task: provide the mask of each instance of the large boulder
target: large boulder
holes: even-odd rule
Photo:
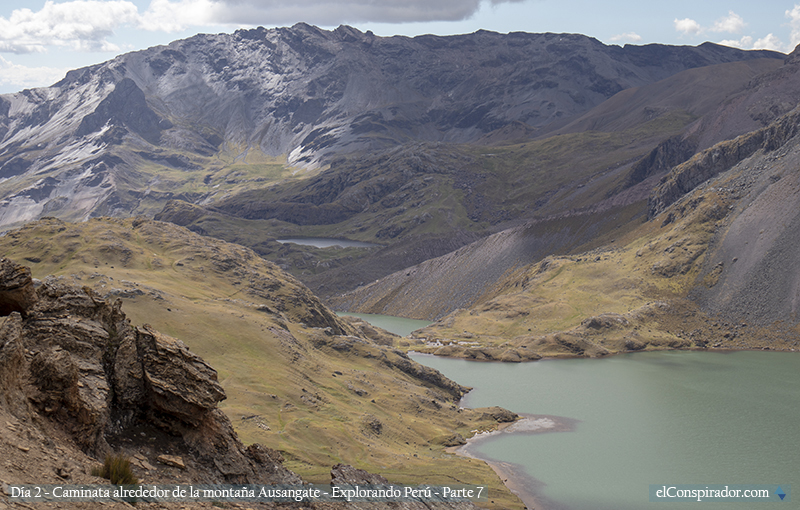
[[[217,372],[195,354],[181,341],[158,332],[150,326],[146,325],[136,333],[137,353],[142,364],[145,385],[151,406],[157,411],[179,419],[194,426],[199,425],[205,413],[215,408],[218,402],[226,398],[224,390],[217,380]]]

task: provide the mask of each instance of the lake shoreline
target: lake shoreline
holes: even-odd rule
[[[466,444],[459,446],[447,448],[447,451],[459,456],[483,461],[487,463],[495,472],[506,487],[521,499],[527,508],[539,510],[548,509],[554,510],[559,506],[537,494],[536,488],[543,486],[541,482],[527,474],[524,467],[511,463],[480,456],[471,451],[471,447],[490,438],[505,434],[537,434],[555,432],[566,432],[573,431],[578,420],[558,416],[542,415],[520,414],[521,419],[511,422],[502,424],[495,430],[479,433],[466,440]]]
[[[430,356],[438,358],[470,361],[468,362],[487,363],[518,364],[534,363],[540,361],[563,360],[586,359],[608,359],[622,355],[642,353],[665,352],[711,352],[723,354],[727,354],[739,352],[764,352],[787,353],[800,353],[796,348],[765,348],[761,347],[745,348],[734,348],[730,347],[710,348],[689,347],[687,348],[675,348],[640,350],[628,350],[611,352],[602,356],[590,356],[571,354],[567,354],[554,356],[550,355],[545,355],[538,359],[534,359],[521,361],[510,361],[493,358],[471,358],[464,356],[441,354],[411,349],[406,353],[423,356]],[[336,312],[345,315],[345,312]]]

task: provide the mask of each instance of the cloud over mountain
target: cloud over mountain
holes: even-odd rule
[[[522,2],[526,0],[409,0],[402,2],[380,2],[373,0],[153,0],[143,12],[130,0],[74,0],[58,3],[48,0],[38,12],[27,8],[15,9],[8,18],[0,17],[0,52],[21,53],[45,52],[48,46],[67,47],[86,51],[119,51],[108,39],[119,27],[130,26],[153,31],[175,32],[195,26],[233,25],[244,26],[292,24],[300,20],[319,25],[333,26],[345,23],[364,22],[388,22],[392,23],[463,20],[475,14],[484,2],[493,5]]]
[[[234,23],[283,24],[302,19],[313,24],[333,26],[343,23],[364,22],[394,22],[454,21],[465,19],[476,13],[483,0],[407,0],[403,2],[380,2],[373,0],[227,0],[213,3],[225,6],[222,22]],[[504,3],[519,2],[525,0],[488,0],[493,5]],[[209,0],[193,0],[193,3],[207,4]]]

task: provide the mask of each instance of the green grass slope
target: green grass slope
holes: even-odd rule
[[[221,405],[245,443],[259,442],[283,452],[288,467],[310,481],[326,482],[331,465],[342,462],[380,474],[398,483],[488,483],[497,508],[521,508],[520,504],[485,463],[453,456],[444,450],[456,433],[468,438],[473,431],[496,427],[498,412],[492,409],[461,409],[456,403],[464,388],[408,359],[400,352],[372,340],[357,326],[335,316],[303,285],[247,248],[200,236],[173,224],[140,219],[95,219],[78,225],[47,218],[0,237],[0,249],[9,258],[31,266],[35,278],[61,277],[107,299],[121,298],[126,315],[136,324],[146,323],[181,340],[217,369],[228,398]]]

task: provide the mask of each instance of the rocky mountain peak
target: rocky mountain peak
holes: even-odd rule
[[[111,93],[99,103],[94,112],[83,118],[75,134],[80,137],[99,131],[107,125],[121,127],[126,127],[152,144],[157,144],[162,130],[172,127],[169,121],[160,119],[148,106],[143,92],[132,79],[126,77],[117,83]]]
[[[244,161],[278,157],[296,169],[319,169],[342,155],[386,149],[410,142],[473,142],[507,125],[540,128],[539,135],[594,107],[620,91],[653,82],[690,68],[746,59],[784,56],[773,52],[745,51],[713,45],[678,47],[659,45],[612,47],[580,34],[501,34],[484,31],[459,36],[379,37],[345,25],[331,31],[301,23],[288,28],[240,30],[232,34],[204,34],[120,56],[107,62],[71,72],[55,86],[0,96],[0,199],[0,225],[16,225],[48,214],[79,221],[98,215],[153,214],[182,187],[188,202],[209,201],[218,190],[209,175],[220,170],[218,160]],[[189,158],[191,165],[178,165],[177,171],[197,171],[197,175],[168,176],[172,166],[152,163]]]

